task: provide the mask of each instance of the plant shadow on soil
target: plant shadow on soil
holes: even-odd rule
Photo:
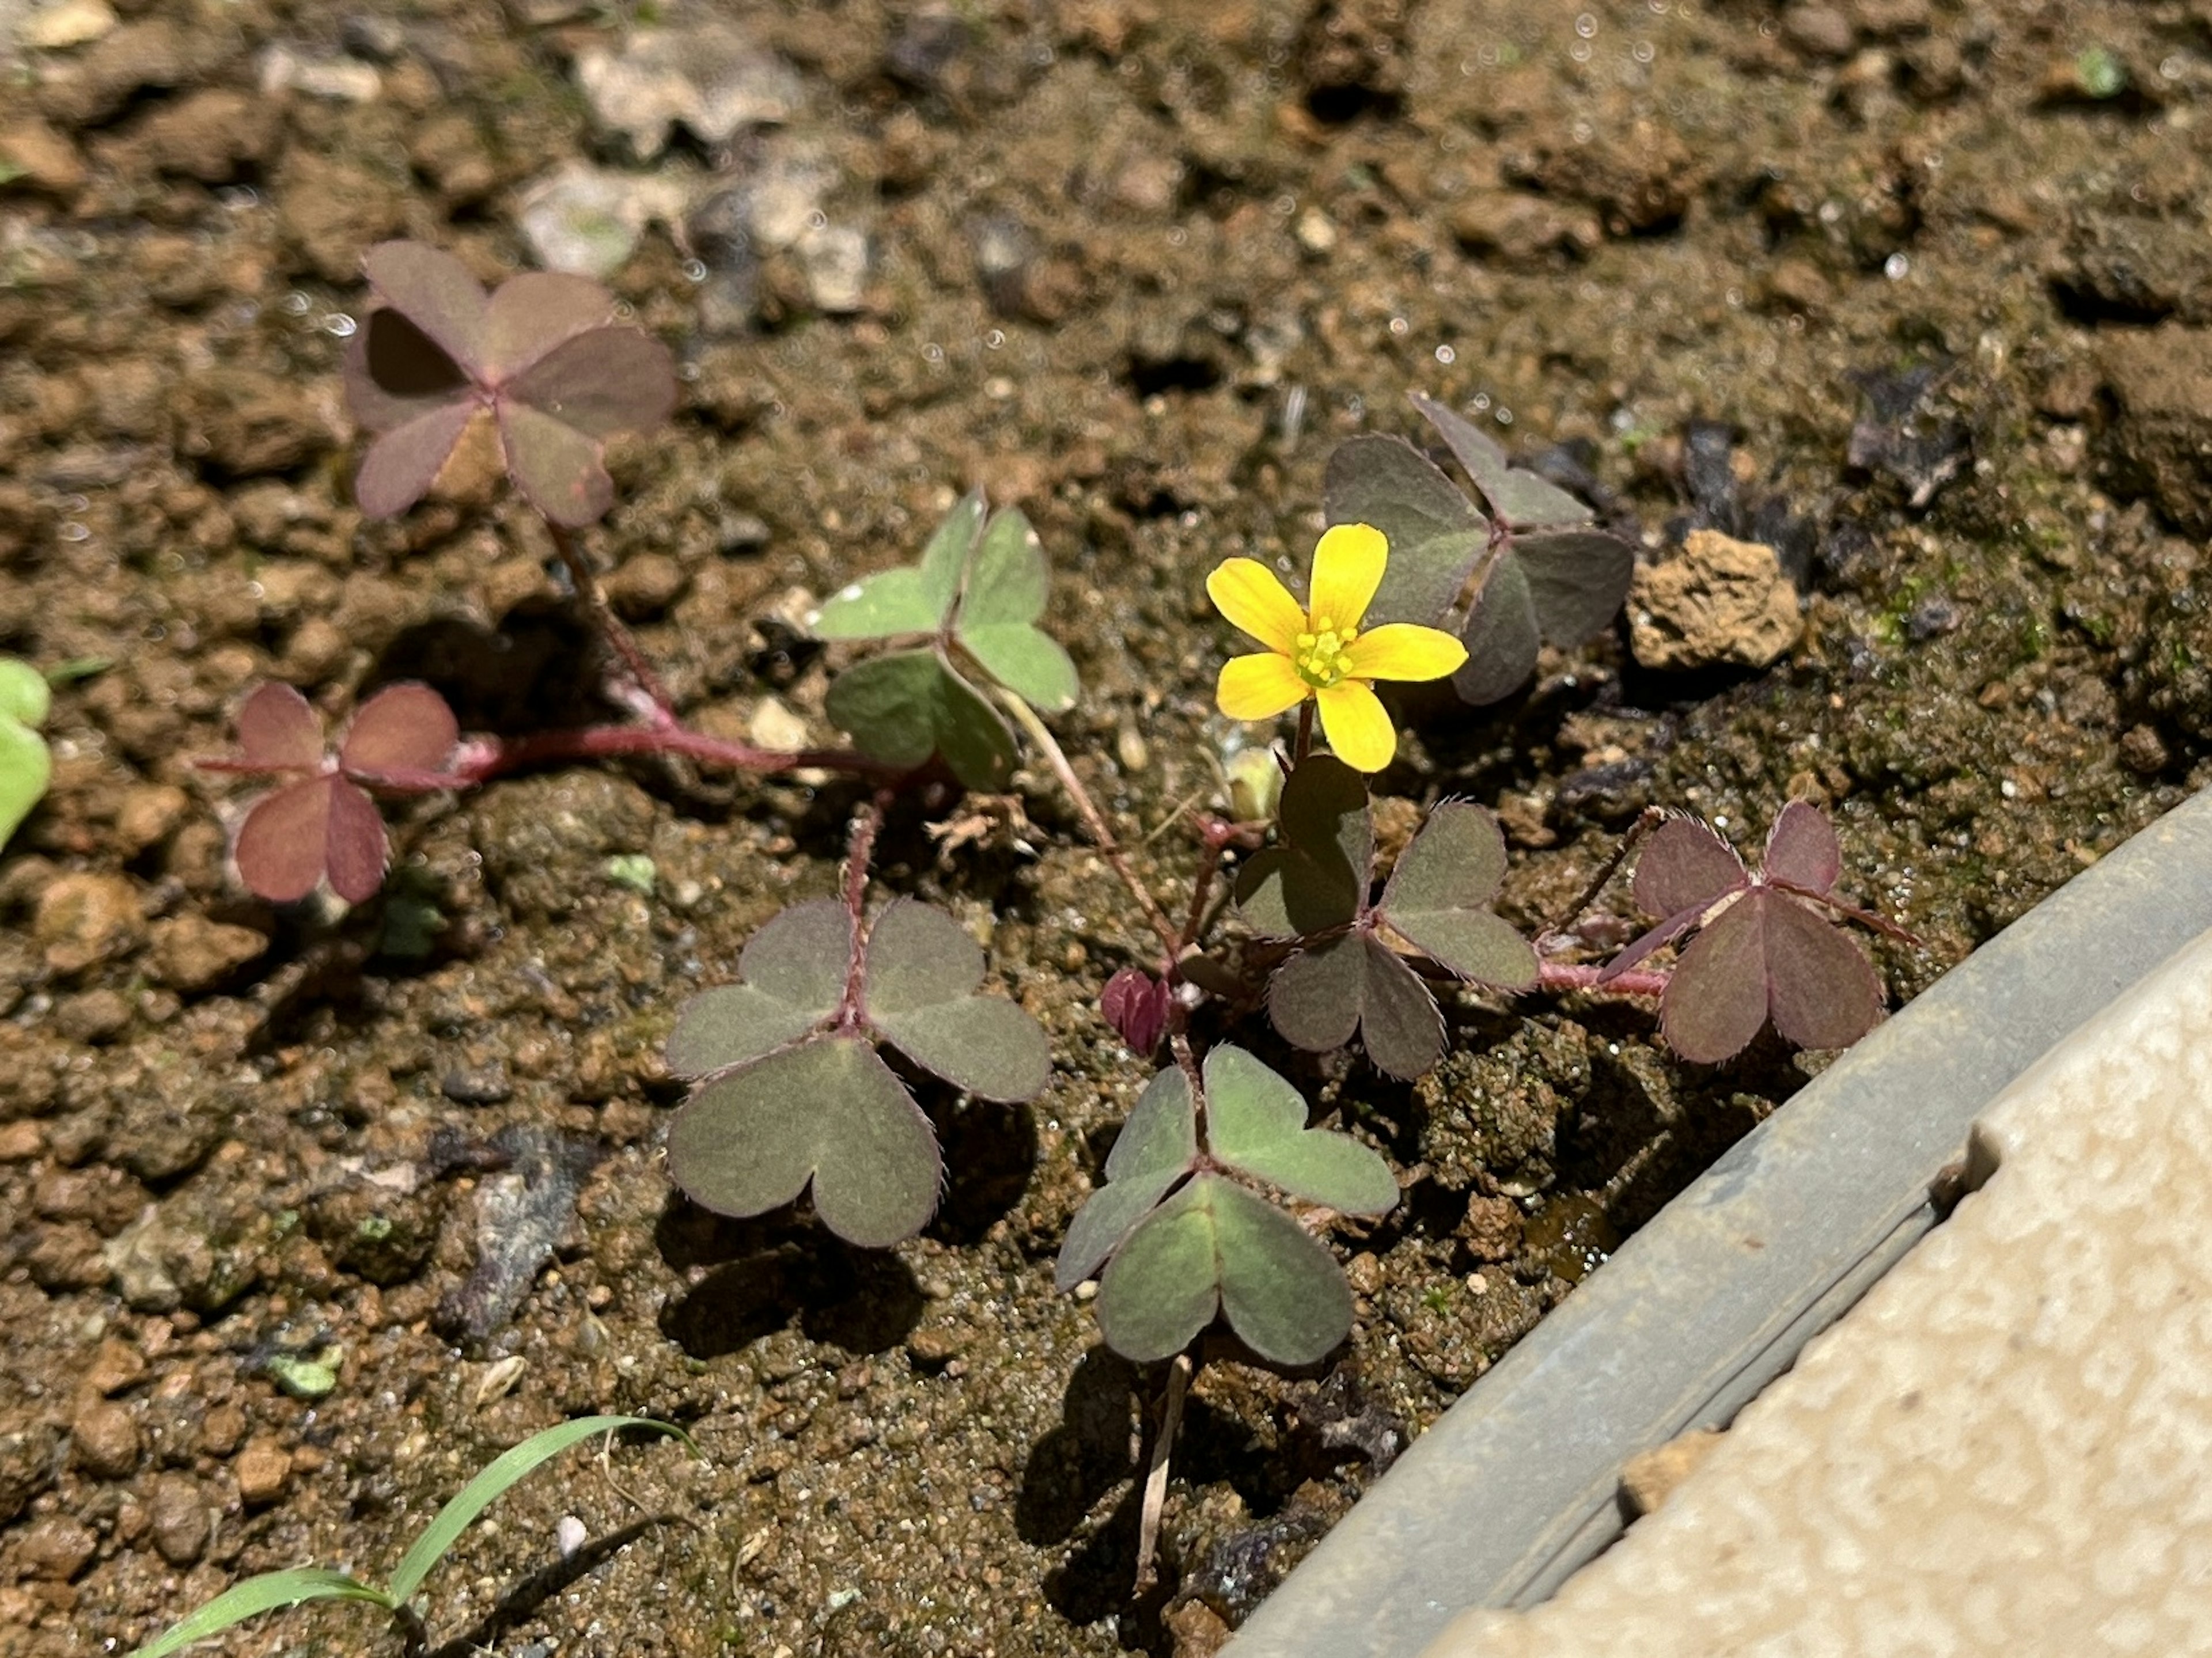
[[[796,1322],[807,1336],[855,1353],[880,1353],[899,1345],[920,1322],[926,1300],[909,1267],[894,1254],[851,1247],[798,1213],[795,1206],[745,1220],[720,1217],[672,1192],[655,1227],[655,1242],[664,1260],[680,1275],[698,1277],[682,1295],[672,1297],[659,1316],[662,1333],[693,1358],[708,1359],[739,1351],[766,1335]]]
[[[495,1649],[502,1636],[529,1625],[542,1608],[628,1547],[665,1523],[684,1523],[683,1516],[666,1514],[642,1516],[534,1570],[508,1587],[495,1603],[475,1624],[428,1649],[423,1658],[469,1658]]]

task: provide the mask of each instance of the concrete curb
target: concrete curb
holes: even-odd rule
[[[1536,1603],[1620,1533],[1617,1492],[1623,1462],[1692,1428],[1723,1426],[1924,1235],[1938,1217],[1930,1187],[1965,1156],[1973,1121],[2014,1078],[2212,925],[2212,794],[2180,806],[2039,905],[1918,998],[1754,1131],[1641,1231],[1444,1414],[1249,1620],[1227,1650],[1239,1658],[1413,1658],[1462,1609]]]

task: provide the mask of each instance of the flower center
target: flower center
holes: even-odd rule
[[[1358,635],[1357,629],[1347,626],[1339,629],[1328,616],[1316,615],[1310,618],[1310,630],[1297,635],[1291,662],[1301,677],[1315,689],[1328,689],[1340,683],[1349,673],[1348,650]]]

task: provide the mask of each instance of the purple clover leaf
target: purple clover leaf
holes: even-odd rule
[[[457,258],[418,243],[392,240],[371,248],[363,263],[380,304],[351,338],[343,370],[349,403],[358,422],[375,435],[356,477],[356,500],[370,518],[393,517],[428,491],[477,414],[484,413],[496,428],[509,477],[532,505],[553,524],[573,529],[597,521],[612,503],[612,485],[603,460],[605,439],[621,432],[646,430],[667,416],[677,398],[672,358],[665,347],[637,328],[613,324],[616,301],[599,285],[572,275],[527,271],[510,278],[489,295]]]
[[[411,683],[392,685],[361,706],[335,753],[327,750],[321,718],[297,689],[274,682],[258,688],[238,714],[239,769],[299,774],[254,803],[241,825],[234,853],[242,880],[258,896],[279,903],[303,899],[326,877],[333,891],[349,902],[362,902],[377,892],[388,864],[389,848],[380,814],[362,785],[441,771],[459,743],[458,724],[443,698],[427,686]]]
[[[1909,941],[1911,937],[1883,919],[1840,902],[1832,891],[1843,865],[1834,828],[1817,806],[1795,800],[1775,818],[1756,874],[1715,831],[1698,818],[1671,818],[1655,833],[1638,860],[1632,891],[1640,908],[1663,919],[1607,966],[1601,986],[1695,930],[1661,997],[1662,1032],[1678,1055],[1697,1063],[1718,1063],[1743,1050],[1770,1019],[1784,1039],[1802,1048],[1844,1048],[1868,1032],[1882,1016],[1885,990],[1863,948],[1829,922],[1830,912]]]

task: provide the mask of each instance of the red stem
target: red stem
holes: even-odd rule
[[[864,984],[865,902],[873,847],[892,796],[891,790],[881,789],[855,815],[852,823],[844,878],[844,900],[849,920],[849,951],[847,980],[837,1015],[837,1027],[847,1029],[857,1027],[861,1020],[861,1001]]]
[[[365,785],[398,794],[471,788],[511,772],[548,762],[635,755],[679,755],[714,766],[765,773],[816,768],[890,780],[907,774],[905,769],[847,750],[774,750],[708,736],[678,724],[670,726],[612,726],[549,731],[512,740],[477,739],[463,748],[459,763],[448,771],[348,769],[348,774]],[[200,762],[204,768],[234,771],[266,770],[231,761]]]
[[[1601,966],[1540,963],[1537,988],[1555,992],[1593,990],[1604,993],[1657,998],[1665,989],[1671,975],[1652,971],[1626,971],[1600,985],[1598,979],[1604,970]]]
[[[648,660],[613,612],[597,579],[571,532],[547,519],[546,526],[578,596],[609,647],[620,661],[631,680],[649,701],[648,721],[656,729],[675,729],[678,724],[672,701]]]

